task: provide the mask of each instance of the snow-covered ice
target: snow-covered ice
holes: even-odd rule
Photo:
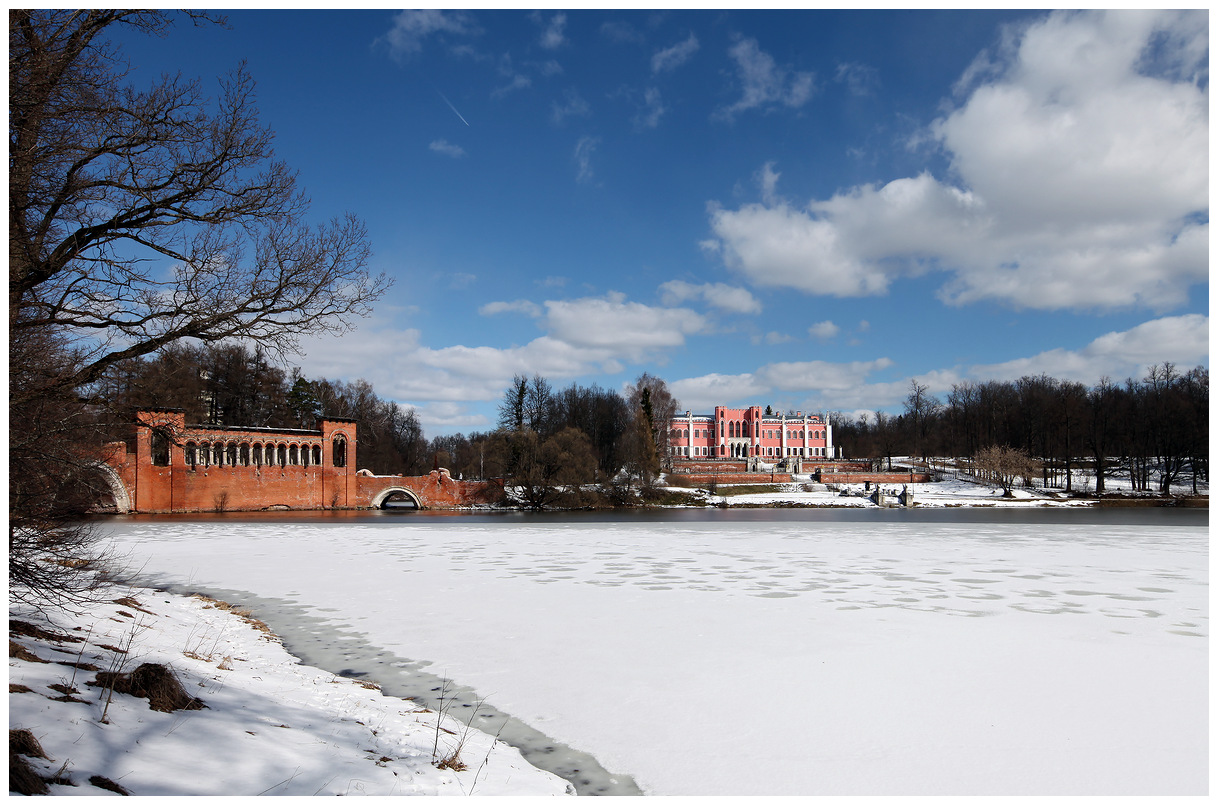
[[[147,579],[218,590],[239,590],[295,605],[304,616],[471,686],[497,708],[594,757],[610,772],[632,776],[648,794],[1204,794],[1207,786],[1207,522],[1203,512],[971,511],[872,511],[715,510],[635,517],[418,514],[347,519],[222,518],[115,521],[116,542]],[[290,617],[291,605],[267,619]]]

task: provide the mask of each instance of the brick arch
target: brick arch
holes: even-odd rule
[[[122,514],[130,513],[132,507],[129,493],[119,474],[109,465],[103,462],[95,462],[94,466],[108,485],[114,498],[116,512]]]
[[[382,508],[388,499],[395,494],[401,494],[406,496],[414,502],[416,508],[422,510],[424,506],[417,493],[412,490],[402,486],[390,486],[377,493],[372,499],[370,504],[372,508],[378,509]]]

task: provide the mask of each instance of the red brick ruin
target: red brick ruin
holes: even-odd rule
[[[103,461],[114,493],[114,509],[119,512],[144,513],[381,508],[393,503],[424,509],[458,507],[493,501],[503,489],[492,482],[472,482],[452,479],[446,469],[435,470],[426,476],[376,476],[367,470],[357,470],[357,426],[353,420],[332,418],[319,420],[319,430],[186,425],[181,409],[141,410],[127,440],[108,444]]]

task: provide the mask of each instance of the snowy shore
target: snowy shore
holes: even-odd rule
[[[568,782],[527,764],[517,750],[448,715],[437,721],[437,714],[413,702],[382,695],[375,685],[302,665],[262,625],[215,602],[150,590],[111,587],[101,602],[73,615],[57,615],[51,623],[34,610],[10,605],[9,728],[28,730],[46,756],[27,758],[37,776],[52,782],[48,794],[88,796],[123,791],[137,795],[560,795],[574,793]],[[205,709],[152,710],[150,699],[90,685],[102,672],[130,673],[145,663],[170,668],[188,696],[200,699]]]

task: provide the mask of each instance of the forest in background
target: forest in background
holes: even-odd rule
[[[414,409],[380,398],[366,380],[307,379],[300,370],[275,364],[256,346],[175,344],[151,356],[117,363],[97,382],[93,397],[104,400],[116,426],[143,407],[183,408],[188,422],[208,425],[313,428],[320,417],[352,418],[359,425],[358,464],[377,474],[421,475],[438,465],[463,478],[508,477],[540,489],[560,483],[613,483],[624,469],[646,486],[661,469],[668,450],[668,423],[679,407],[663,380],[644,373],[624,394],[595,385],[554,388],[544,377],[517,375],[502,396],[495,430],[427,438]],[[1194,483],[1208,483],[1208,369],[1199,366],[1182,373],[1169,363],[1151,366],[1144,378],[1087,386],[1042,375],[1012,381],[958,382],[942,400],[914,380],[899,415],[876,411],[861,415],[828,412],[835,442],[848,458],[867,458],[890,464],[893,456],[973,458],[993,448],[1007,448],[1031,459],[1041,484],[1071,490],[1075,483],[1073,470],[1085,469],[1093,476],[1096,493],[1104,492],[1104,477],[1116,471],[1131,479],[1136,490],[1165,492],[1184,476]]]

